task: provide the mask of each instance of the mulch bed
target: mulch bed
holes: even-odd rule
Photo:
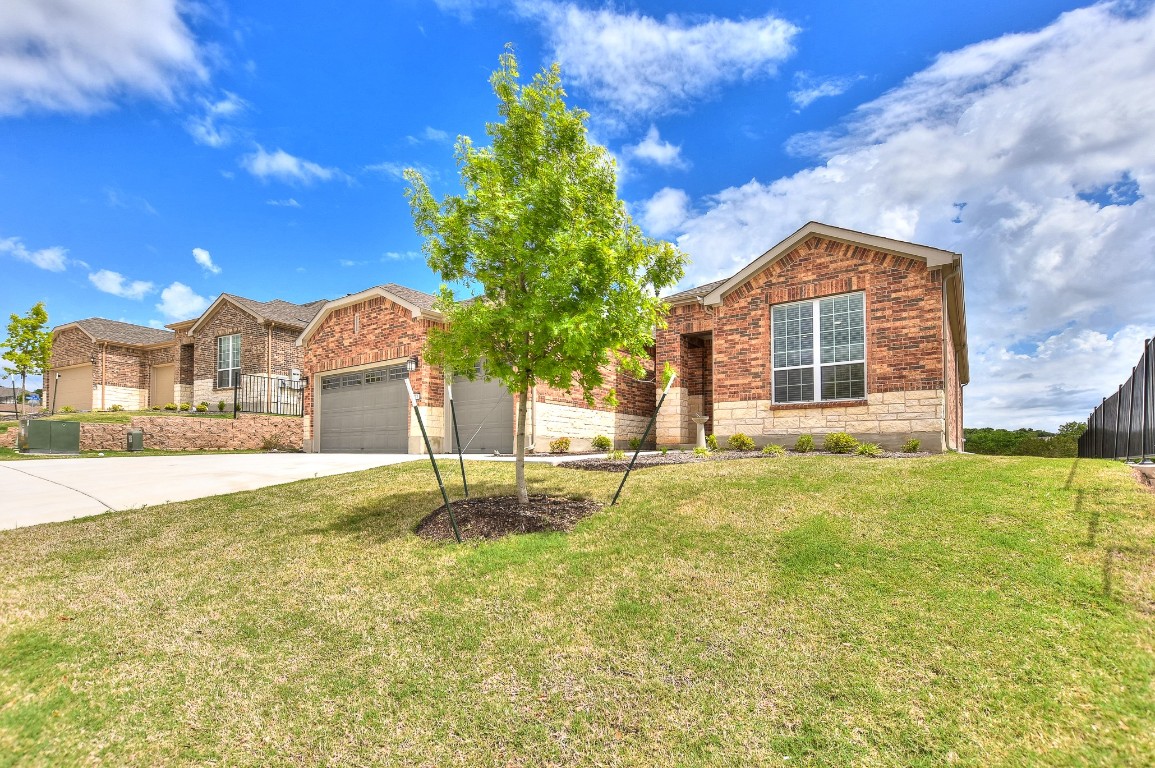
[[[450,502],[463,540],[493,540],[512,534],[543,532],[568,532],[580,521],[602,508],[603,504],[590,500],[553,497],[542,495],[530,495],[528,512],[522,514],[515,496],[484,497]],[[446,508],[442,505],[419,523],[415,529],[417,535],[430,541],[455,541]]]
[[[777,457],[762,454],[758,451],[716,451],[701,457],[691,451],[670,451],[665,454],[643,455],[639,456],[635,464],[634,469],[658,466],[688,464],[745,459],[760,459],[771,460]],[[561,467],[591,471],[622,472],[628,467],[631,454],[627,453],[624,460],[607,460],[604,456],[561,463]],[[885,452],[874,458],[915,458],[928,457],[928,453]],[[837,455],[822,451],[813,451],[809,454]],[[847,458],[869,458],[848,454]],[[796,452],[787,451],[788,455]]]

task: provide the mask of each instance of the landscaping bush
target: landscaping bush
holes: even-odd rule
[[[771,456],[781,456],[785,454],[785,449],[783,446],[776,444],[767,444],[761,451],[762,455]]]
[[[642,442],[640,437],[634,437],[629,439],[628,444],[629,450],[636,451],[640,449]]]
[[[121,412],[125,410],[123,405],[119,404],[115,404],[111,406],[107,409],[111,412]]]
[[[218,411],[222,413],[225,411],[226,407],[226,403],[223,399],[218,402]]]
[[[199,413],[208,413],[208,405],[205,403],[201,403],[196,406],[196,411]]]
[[[901,450],[907,453],[915,453],[919,451],[920,445],[920,440],[912,438],[904,443]]]
[[[608,450],[612,448],[612,441],[607,436],[601,435],[596,435],[592,441],[592,447],[597,450]]]
[[[663,447],[659,448],[660,455],[664,456],[667,455],[669,449],[665,446],[661,446]]]
[[[199,411],[199,406],[204,406],[205,410],[207,411],[209,407],[209,405],[207,401],[202,401],[202,402],[198,404],[198,409]]]
[[[625,460],[625,454],[623,450],[618,449],[607,452],[606,457],[607,460]]]
[[[740,432],[729,437],[727,443],[728,449],[736,451],[750,451],[755,450],[756,446],[754,440],[745,434]]]
[[[877,457],[882,455],[883,451],[879,444],[866,442],[859,445],[857,449],[857,454],[859,455],[871,457]]]
[[[162,410],[162,406],[158,405],[153,405],[152,407],[151,405],[151,410],[156,411],[158,411]]]
[[[852,436],[844,432],[836,432],[825,435],[823,445],[823,449],[831,453],[842,454],[853,453],[859,446],[859,442]]]
[[[263,438],[261,444],[261,450],[266,451],[279,451],[286,450],[290,447],[280,433],[274,433]]]
[[[793,451],[802,453],[814,451],[815,444],[813,437],[809,434],[804,434],[799,436],[796,442]]]
[[[60,409],[60,413],[70,414],[71,413],[76,413],[76,409],[74,407],[65,405]]]
[[[179,406],[179,410],[182,412],[187,412],[191,410],[191,404],[182,402]]]
[[[708,448],[700,447],[695,447],[693,450],[695,456],[708,456],[710,452]]]
[[[567,437],[560,437],[549,442],[549,449],[551,453],[568,453],[571,445],[571,440]]]
[[[713,434],[709,434],[706,438],[707,448],[712,451],[717,451],[719,448],[717,437]]]
[[[169,402],[164,406],[164,410],[169,411],[177,411],[178,407],[176,403]]]

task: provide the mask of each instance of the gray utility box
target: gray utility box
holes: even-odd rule
[[[80,422],[49,421],[43,420],[29,420],[23,430],[22,451],[36,453],[79,453],[80,437]]]
[[[144,447],[143,444],[143,432],[139,429],[127,431],[127,450],[131,452],[136,451],[142,451]]]

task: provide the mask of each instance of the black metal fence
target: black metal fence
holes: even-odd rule
[[[1118,391],[1105,399],[1090,415],[1087,429],[1079,439],[1079,456],[1089,458],[1107,458],[1141,461],[1155,456],[1155,340],[1149,339],[1144,344],[1144,350],[1129,379],[1119,387]]]
[[[241,412],[248,413],[273,414],[293,416],[303,416],[303,407],[305,380],[293,380],[282,377],[268,377],[260,375],[242,374],[235,377],[233,392],[233,405],[234,415]]]

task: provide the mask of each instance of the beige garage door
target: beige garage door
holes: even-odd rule
[[[56,413],[66,406],[70,406],[78,411],[92,411],[93,404],[92,365],[85,365],[58,371],[60,378],[56,380],[56,391],[53,396],[54,402],[46,405],[55,408]]]
[[[171,365],[155,366],[152,369],[150,387],[150,406],[162,406],[173,401],[174,396],[175,370],[175,365]]]

